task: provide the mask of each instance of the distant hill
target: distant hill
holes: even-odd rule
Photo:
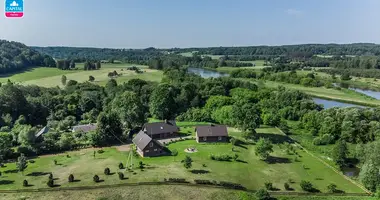
[[[0,74],[9,73],[13,72],[20,71],[27,68],[39,66],[51,67],[55,67],[55,62],[53,58],[47,55],[44,55],[33,49],[21,43],[12,41],[0,40]]]

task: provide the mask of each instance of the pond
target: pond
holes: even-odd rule
[[[228,75],[227,73],[224,73],[207,69],[200,68],[196,68],[190,67],[188,68],[188,72],[193,73],[199,75],[203,78],[216,78],[225,76],[229,76]]]
[[[343,166],[342,171],[346,176],[351,177],[357,177],[359,175],[360,169],[355,167],[344,167]]]
[[[334,107],[361,107],[363,108],[364,106],[357,105],[353,104],[340,102],[332,100],[328,100],[317,98],[313,98],[313,101],[317,104],[321,104],[325,107],[323,108],[326,109]]]

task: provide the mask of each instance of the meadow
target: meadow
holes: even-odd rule
[[[52,173],[56,179],[55,184],[64,187],[72,187],[98,185],[106,185],[124,183],[149,182],[157,182],[162,181],[166,178],[185,178],[191,182],[195,179],[203,179],[239,183],[251,190],[255,190],[263,187],[265,182],[272,182],[275,188],[285,192],[284,183],[292,180],[290,184],[294,191],[301,192],[299,184],[301,180],[311,181],[316,188],[322,192],[327,192],[327,185],[333,183],[337,185],[339,189],[349,193],[362,193],[362,190],[308,154],[302,149],[295,147],[297,155],[286,153],[286,148],[282,143],[288,140],[287,136],[283,135],[278,129],[270,127],[263,127],[256,130],[259,136],[269,138],[274,144],[274,150],[268,162],[262,161],[255,153],[255,144],[250,142],[233,147],[231,143],[205,144],[200,144],[193,140],[178,141],[168,145],[169,150],[178,150],[178,156],[165,156],[149,158],[133,157],[134,168],[133,172],[118,168],[119,162],[126,163],[129,151],[119,151],[117,147],[111,147],[103,148],[104,153],[96,153],[95,158],[93,152],[99,150],[91,148],[54,155],[47,155],[32,159],[35,163],[30,163],[23,173],[17,172],[15,163],[9,163],[1,169],[2,173],[0,189],[23,189],[22,180],[26,179],[32,185],[28,188],[47,188],[48,173]],[[217,154],[239,155],[238,159],[229,161],[216,161],[209,158],[210,154]],[[193,159],[193,165],[191,169],[184,168],[181,162],[187,154]],[[241,132],[235,129],[229,129],[230,135],[241,139]],[[194,147],[199,151],[194,153],[187,153],[183,150],[189,147]],[[67,181],[69,174],[73,174],[77,181],[71,184]],[[96,173],[104,182],[94,183],[92,178]],[[113,175],[104,175],[103,171],[106,166],[110,168]],[[128,179],[120,180],[117,175],[119,171],[124,173]],[[186,131],[192,135],[195,128],[187,126]],[[137,168],[140,161],[145,164],[145,168],[141,170]],[[201,170],[202,174],[198,174],[191,170]]]
[[[148,67],[143,65],[125,64],[102,64],[102,68],[98,70],[84,71],[83,68],[83,63],[79,63],[75,65],[79,68],[76,70],[60,70],[56,68],[50,68],[44,67],[32,68],[23,72],[15,74],[2,75],[0,78],[0,82],[6,82],[8,79],[14,82],[24,85],[36,85],[46,87],[57,87],[55,86],[64,87],[61,83],[61,79],[62,75],[66,76],[68,80],[75,80],[79,82],[83,82],[88,81],[90,75],[94,77],[95,79],[94,83],[101,85],[105,85],[109,79],[108,73],[116,70],[119,74],[122,73],[122,75],[114,79],[120,84],[134,78],[137,78],[149,81],[154,81],[158,82],[161,81],[162,75],[162,71],[148,69]],[[127,70],[125,68],[135,66],[140,68],[144,73],[137,73],[133,71]]]

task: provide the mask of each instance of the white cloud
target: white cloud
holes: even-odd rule
[[[15,7],[19,6],[17,2],[15,1],[13,1],[10,5],[11,7]]]
[[[289,15],[298,16],[303,14],[303,12],[299,10],[295,9],[290,9],[292,8],[285,10],[285,14],[286,13]]]

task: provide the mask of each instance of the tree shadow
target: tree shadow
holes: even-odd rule
[[[12,184],[15,182],[12,180],[0,180],[0,185]]]
[[[269,164],[274,164],[278,163],[280,164],[287,163],[291,163],[290,159],[286,158],[277,157],[273,156],[270,156],[270,157],[266,159],[266,162]]]
[[[242,147],[240,148],[249,149],[247,147],[242,145],[243,144],[236,144],[237,147]]]
[[[315,178],[315,180],[325,180],[322,178]]]
[[[190,170],[191,173],[196,174],[206,174],[211,172],[207,170],[197,170],[193,169],[195,170]]]
[[[114,172],[110,172],[109,175],[114,175],[116,173]]]
[[[51,173],[43,172],[33,172],[26,175],[27,176],[44,176],[49,174]]]
[[[51,187],[55,188],[56,187],[60,187],[62,185],[56,184],[55,184]]]
[[[120,180],[125,180],[130,179],[128,177],[124,177]]]
[[[59,180],[59,178],[53,178],[53,180]]]
[[[20,172],[16,169],[12,169],[14,170],[5,170],[4,173],[16,173]]]
[[[337,193],[341,194],[346,193],[342,190],[337,189],[333,192],[336,193]]]
[[[95,183],[99,183],[104,182],[104,180],[99,180]]]
[[[287,136],[283,135],[267,133],[263,134],[265,133],[257,133],[257,138],[265,138],[269,140],[274,144],[283,144],[281,143],[287,142],[291,144],[295,142]]]
[[[243,160],[237,159],[236,162],[238,162],[248,164],[248,162]]]
[[[31,184],[29,184],[24,187],[33,187],[35,185]]]
[[[281,189],[274,187],[273,187],[269,190],[272,191],[280,191]]]
[[[147,166],[149,167],[145,167],[143,168],[150,169],[154,169],[158,167],[152,166]]]
[[[76,180],[73,180],[73,182],[80,182],[82,180],[78,179],[74,179]]]

